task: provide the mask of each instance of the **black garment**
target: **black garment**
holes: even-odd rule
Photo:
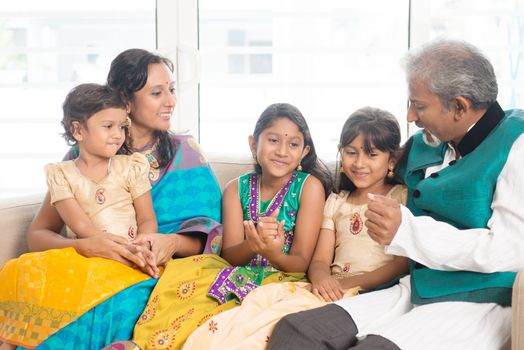
[[[356,334],[358,330],[351,316],[342,308],[335,304],[327,304],[329,305],[314,309],[291,314],[284,317],[277,323],[269,341],[268,350],[289,350],[293,349],[304,350],[316,350],[357,349],[362,350],[366,349],[373,350],[377,349],[390,350],[400,350],[396,345],[381,336],[373,335],[368,336],[362,341],[357,344]]]

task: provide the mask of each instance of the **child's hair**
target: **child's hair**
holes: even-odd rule
[[[120,92],[127,101],[132,101],[135,93],[144,87],[148,78],[148,69],[151,64],[164,64],[172,73],[174,70],[174,64],[167,58],[142,49],[133,48],[122,52],[112,61],[107,78],[107,85]],[[158,148],[159,156],[158,160],[160,167],[164,167],[173,159],[175,151],[174,146],[171,142],[168,131],[155,130],[155,135],[159,140]],[[133,115],[129,115],[132,121]]]
[[[256,123],[253,135],[257,143],[260,135],[264,130],[272,125],[272,123],[281,118],[287,118],[298,127],[304,138],[304,147],[309,146],[310,149],[307,155],[302,159],[301,164],[303,171],[311,174],[318,178],[323,185],[325,191],[325,195],[328,196],[332,189],[332,175],[326,166],[318,159],[313,141],[306,121],[301,112],[293,105],[285,103],[276,103],[267,107],[261,114]],[[262,170],[259,164],[255,164],[255,171],[260,174]]]
[[[69,145],[76,145],[77,141],[73,136],[74,122],[76,121],[85,126],[89,118],[98,112],[109,108],[126,109],[126,103],[118,92],[107,87],[109,86],[90,83],[85,84],[81,84],[73,88],[68,94],[63,104],[63,118],[61,122],[64,129],[63,136]],[[118,151],[117,154],[130,154],[129,139],[129,132],[126,127],[125,132],[126,140]]]
[[[376,108],[369,107],[365,107],[357,110],[348,117],[342,129],[339,144],[339,150],[352,142],[360,134],[364,139],[364,151],[370,153],[373,147],[383,152],[389,152],[392,157],[397,160],[401,157],[401,147],[400,149],[401,136],[399,124],[394,115],[387,111]],[[340,172],[336,187],[336,192],[343,190],[354,191],[356,187],[343,172]],[[386,178],[386,182],[392,184],[398,183],[395,179]]]

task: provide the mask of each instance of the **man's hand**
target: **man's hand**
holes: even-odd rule
[[[371,201],[368,205],[368,210],[366,210],[365,215],[367,219],[365,224],[368,229],[369,236],[378,243],[382,245],[389,245],[395,236],[400,225],[401,224],[402,216],[400,208],[400,203],[394,199],[370,193],[368,197]]]

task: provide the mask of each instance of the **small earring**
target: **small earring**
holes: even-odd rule
[[[256,155],[254,153],[252,156],[252,163],[253,165],[257,165],[258,164]]]
[[[297,167],[297,171],[302,171],[303,169],[300,163],[299,163]]]
[[[393,168],[389,168],[387,174],[387,178],[389,179],[393,179],[395,176],[395,172],[394,174]]]
[[[342,166],[340,166],[339,171],[340,173],[344,173],[344,170]]]

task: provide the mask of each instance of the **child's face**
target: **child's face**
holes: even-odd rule
[[[131,113],[133,125],[133,132],[138,128],[153,131],[158,130],[165,131],[169,129],[171,117],[176,104],[175,89],[175,84],[171,72],[165,64],[159,63],[157,64],[151,64],[148,69],[148,77],[146,83],[143,88],[134,93],[134,97],[130,104]]]
[[[385,184],[385,178],[387,174],[389,166],[394,167],[394,162],[390,156],[389,152],[383,152],[373,147],[370,153],[365,152],[364,138],[360,133],[351,143],[341,148],[340,150],[342,166],[344,174],[350,179],[357,189],[375,193],[382,194]]]
[[[302,158],[306,156],[309,151],[309,146],[304,147],[304,138],[297,125],[287,118],[283,117],[276,120],[267,128],[261,132],[257,141],[250,135],[250,144],[252,152],[256,155],[258,162],[262,169],[264,175],[278,178],[287,177],[296,169]]]
[[[125,128],[128,127],[128,120],[126,110],[117,108],[109,108],[100,111],[92,115],[87,121],[86,125],[81,125],[77,127],[73,135],[78,142],[81,154],[90,154],[97,157],[108,158],[114,156],[121,147],[125,141]]]

